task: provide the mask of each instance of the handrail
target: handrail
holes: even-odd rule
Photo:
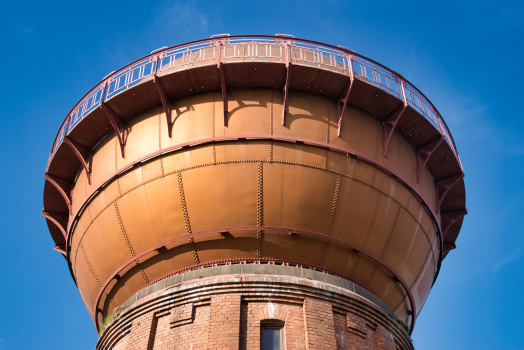
[[[224,58],[270,58],[281,57],[283,53],[283,45],[287,45],[291,50],[293,63],[307,62],[316,64],[320,67],[329,67],[349,76],[349,69],[368,80],[368,82],[400,99],[406,98],[408,104],[431,122],[447,142],[455,156],[461,169],[462,165],[453,139],[446,123],[436,108],[424,94],[402,76],[381,64],[342,46],[337,47],[313,41],[279,36],[251,35],[228,36],[203,39],[167,48],[162,48],[123,67],[119,70],[111,73],[84,95],[68,114],[57,133],[47,165],[48,168],[56,151],[67,134],[88,114],[93,110],[116,95],[141,82],[144,78],[154,75],[156,71],[191,65],[207,61],[211,63],[216,61],[218,50],[225,45],[232,45],[234,49],[233,55]],[[239,45],[245,46],[248,50],[236,50]],[[272,49],[279,47],[278,54],[274,55]],[[107,90],[104,95],[103,90],[107,84]]]

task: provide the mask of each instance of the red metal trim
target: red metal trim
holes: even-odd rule
[[[387,156],[388,146],[394,131],[398,122],[406,109],[407,105],[403,105],[397,110],[387,119],[383,122],[384,130],[384,157],[386,157]],[[391,125],[391,129],[388,133],[387,126],[388,124]],[[397,114],[398,113],[397,117],[393,118],[395,114]]]
[[[68,196],[62,188],[48,173],[44,174],[44,179],[46,179],[48,181],[57,189],[64,199],[69,210],[70,215],[71,214],[72,208],[71,202]],[[70,183],[69,183],[65,185],[70,185]]]
[[[209,261],[173,271],[161,277],[156,279],[148,284],[142,290],[158,282],[170,277],[183,273],[208,267],[237,264],[244,264],[248,263],[273,265],[277,264],[287,266],[293,266],[305,268],[316,271],[318,271],[346,279],[359,286],[373,293],[370,289],[349,277],[343,274],[316,264],[308,263],[301,261],[277,258],[265,257],[253,257],[249,258],[243,257],[245,258],[236,258],[217,260]]]
[[[80,161],[86,172],[87,177],[88,179],[88,183],[91,184],[91,180],[92,160],[91,158],[93,153],[89,152],[89,160],[87,164],[81,153],[77,148],[77,146],[75,146],[74,141],[67,136],[64,137],[64,142],[71,148]]]
[[[386,157],[389,144],[394,131],[398,122],[405,111],[408,105],[404,89],[403,81],[401,81],[401,89],[403,97],[403,106],[396,111],[388,118],[383,122],[384,128],[384,157]],[[389,133],[387,131],[387,124],[391,125],[391,129]],[[394,114],[400,112],[397,117],[393,119]]]
[[[354,74],[352,65],[351,56],[348,56],[348,62],[350,77],[350,83],[348,84],[346,96],[343,98],[339,98],[337,105],[339,113],[338,128],[338,137],[342,136],[341,135],[341,127],[343,118],[347,104],[353,84],[354,80]],[[342,102],[342,108],[339,107]]]
[[[221,61],[222,42],[218,42],[217,68],[219,69],[221,81],[221,87],[223,100],[224,116],[224,126],[228,127],[228,101],[225,80],[223,64]]]
[[[167,121],[169,138],[173,137],[172,136],[172,129],[174,124],[172,118],[171,101],[170,103],[169,97],[165,91],[160,81],[159,77],[155,74],[153,81],[156,86],[160,96],[166,117]]]
[[[115,119],[123,120],[119,117],[103,102],[101,102],[100,107],[104,112],[108,118],[118,138],[120,145],[121,150],[122,158],[125,158],[125,154],[126,132],[125,125],[126,124],[122,123],[122,131],[121,133],[119,127],[117,124]]]
[[[47,219],[54,223],[61,231],[67,243],[67,234],[65,230],[62,226],[63,225],[59,224],[58,220],[52,217],[50,212],[42,211],[41,214],[43,216]]]
[[[447,136],[460,167],[462,168],[453,138],[445,121],[436,108],[431,102],[423,93],[400,74],[375,61],[346,48],[338,47],[315,41],[296,38],[291,41],[294,44],[309,44],[316,45],[323,49],[336,50],[340,55],[344,54],[354,56],[363,60],[367,63],[383,69],[397,77],[403,83],[407,84],[408,87],[420,95],[431,110],[433,110],[438,120],[437,124],[441,123],[445,126]],[[151,54],[138,59],[128,64],[117,71],[113,72],[85,94],[75,106],[71,110],[67,116],[71,115],[80,104],[84,102],[84,99],[92,93],[95,89],[111,80],[115,76],[121,74],[127,69],[129,69],[138,63],[147,59],[152,59],[151,57],[158,55],[155,51]],[[189,48],[196,45],[208,42],[210,46],[221,44],[224,38],[216,39],[202,39],[166,48],[163,52],[167,52],[185,47]],[[231,39],[236,40],[237,44],[241,40],[266,39],[274,40],[278,44],[280,39],[276,36],[262,35],[243,35],[228,37],[226,42],[231,43]],[[58,130],[54,145],[59,137],[61,128]],[[54,147],[48,163],[50,163],[54,155]],[[439,126],[435,127],[442,133]],[[67,120],[67,117],[62,124],[62,127]]]
[[[67,258],[67,255],[64,249],[61,248],[63,247],[60,247],[56,245],[55,245],[53,249],[58,252],[60,252],[63,256]]]
[[[444,141],[444,137],[441,136],[438,140],[437,144],[430,150],[423,150],[426,146],[435,142],[435,140],[434,140],[423,146],[418,148],[416,152],[417,166],[417,184],[419,184],[421,180],[422,172],[428,161],[431,156],[438,147]],[[426,154],[426,157],[422,163],[420,162],[419,158],[421,158],[422,154]]]
[[[464,174],[460,174],[458,175],[452,176],[442,179],[435,181],[436,199],[437,197],[436,204],[436,213],[439,214],[440,209],[441,205],[444,200],[445,197],[449,192],[460,180],[464,178]],[[439,190],[439,185],[441,185],[445,187],[445,191],[441,194]],[[452,181],[451,184],[447,184],[444,182],[449,182],[447,181]]]
[[[379,264],[391,273],[394,279],[399,282],[407,294],[411,308],[409,311],[412,317],[410,327],[413,331],[415,323],[416,308],[413,296],[406,282],[397,274],[393,268],[376,256],[354,245],[336,238],[313,232],[301,230],[297,230],[288,228],[263,226],[248,226],[244,227],[232,227],[198,232],[177,237],[154,246],[138,254],[131,258],[114,271],[108,279],[104,283],[100,289],[95,300],[94,310],[98,310],[98,307],[102,294],[113,279],[127,266],[143,256],[153,251],[161,248],[169,244],[181,241],[187,240],[191,237],[197,237],[205,235],[227,231],[257,231],[261,229],[265,231],[270,231],[289,232],[295,234],[309,236],[332,242],[343,246],[364,255]],[[97,331],[99,330],[99,325],[95,316],[94,320]]]
[[[189,147],[201,145],[208,143],[231,141],[240,139],[265,140],[271,140],[289,142],[301,142],[305,144],[321,147],[337,152],[353,156],[372,165],[389,174],[406,187],[420,200],[435,224],[437,228],[437,234],[439,238],[439,257],[437,269],[434,279],[438,276],[442,259],[442,250],[443,239],[441,230],[441,226],[431,208],[420,193],[415,188],[410,185],[408,181],[398,174],[384,165],[368,157],[348,149],[331,144],[309,139],[292,137],[280,135],[257,134],[251,135],[248,134],[244,135],[232,135],[196,140],[191,141],[173,146],[157,151],[133,161],[111,175],[105,180],[85,198],[83,203],[79,206],[74,216],[70,230],[73,228],[74,224],[78,219],[80,214],[92,197],[108,184],[117,176],[127,171],[137,165],[168,153],[179,150],[185,147]],[[70,239],[66,245],[66,249],[69,255]]]
[[[286,113],[288,97],[289,93],[290,73],[291,60],[290,49],[286,42],[284,46],[286,56],[286,60],[285,64],[286,68],[286,75],[285,84],[283,88],[283,104],[282,121],[282,125],[286,127]]]
[[[462,211],[457,211],[443,212],[440,216],[449,220],[449,223],[443,231],[442,235],[444,240],[447,233],[453,224],[468,214],[467,210],[460,210]]]

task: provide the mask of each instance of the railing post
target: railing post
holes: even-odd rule
[[[405,90],[404,83],[404,81],[401,77],[400,81],[400,85],[403,99],[405,105],[409,104],[408,103]]]

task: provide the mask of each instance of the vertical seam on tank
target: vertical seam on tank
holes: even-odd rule
[[[435,256],[433,249],[433,244],[429,238],[429,233],[433,232],[434,230],[436,235],[436,232],[433,221],[430,221],[429,225],[429,229],[426,231],[422,225],[420,223],[419,225],[422,229],[425,235],[427,240],[430,245],[432,252],[433,259],[432,259],[435,266],[439,265],[438,264],[438,263],[439,262],[435,261],[435,258],[439,259]]]
[[[405,296],[403,296],[399,301],[393,310],[393,312],[396,312],[400,306],[404,303],[405,303]]]
[[[185,197],[181,172],[177,172],[177,177],[178,183],[181,202],[184,219],[187,233],[191,235],[192,231],[188,215],[187,207]],[[189,240],[191,244],[193,252],[193,256],[196,263],[199,264],[200,262],[194,239],[193,237],[189,237]]]
[[[102,288],[102,286],[92,267],[87,256],[83,247],[83,245],[81,242],[80,246],[85,260],[92,275],[100,288]],[[105,291],[102,293],[104,293],[114,307],[117,307],[116,303],[112,300],[114,299],[109,298],[109,294]]]
[[[271,95],[270,114],[270,135],[273,135],[273,89],[271,89]],[[269,161],[272,162],[273,162],[273,140],[271,140],[270,143],[270,157]]]
[[[422,266],[421,267],[418,272],[413,282],[410,287],[410,289],[413,289],[421,275],[429,259],[431,248],[431,247],[429,248]]]
[[[259,162],[257,168],[257,227],[263,226],[263,162]],[[262,257],[262,245],[264,237],[264,230],[257,230],[257,257]]]
[[[329,107],[329,103],[328,105],[327,111],[327,115],[326,134],[326,143],[329,144]],[[324,169],[327,169],[328,161],[328,150],[326,147],[325,154],[324,165]]]
[[[333,170],[325,170],[327,171],[344,177],[363,184],[376,191],[381,194],[385,195],[402,208],[409,215],[416,221],[418,221],[409,211],[396,200],[369,183],[347,174]],[[127,190],[108,204],[99,212],[98,212],[94,218],[95,221],[101,213],[109,207],[113,205],[114,202],[136,189],[148,183],[163,177],[160,176],[137,185]],[[165,174],[165,176],[173,175],[185,171],[193,169],[212,165],[212,163],[203,164],[189,167],[175,171],[170,172]],[[288,165],[294,165],[303,166],[316,169],[323,170],[321,167],[297,162],[275,161],[277,163]],[[244,160],[240,161],[219,162],[216,164],[242,163],[257,162],[266,162],[263,160]],[[431,244],[428,234],[423,226],[419,224],[425,236]],[[91,221],[83,232],[80,241],[81,241],[92,223]],[[79,247],[78,245],[74,256],[76,256]],[[432,222],[430,222],[430,231],[432,226]],[[75,239],[75,234],[72,238]]]
[[[395,231],[396,225],[397,224],[401,209],[401,206],[398,206],[398,207],[394,222],[392,226],[391,230],[385,245],[381,253],[380,258],[382,259],[391,241],[391,239]]]
[[[332,229],[335,215],[337,206],[340,188],[341,179],[341,175],[339,175],[336,180],[336,184],[334,194],[331,210],[327,228],[326,232],[326,236],[330,236],[331,234]],[[322,265],[325,257],[325,253],[327,248],[328,243],[327,239],[323,241],[323,246],[320,257],[319,258],[319,265]]]
[[[158,119],[158,134],[159,150],[161,150],[162,149],[161,144],[161,114],[159,114]],[[163,178],[164,174],[163,157],[160,158],[161,175]]]
[[[378,121],[376,121],[375,126],[375,157],[374,159],[378,161],[378,132],[377,130],[380,126]],[[375,117],[374,119],[376,120],[379,119]]]
[[[402,207],[399,205],[391,230],[385,245],[383,249],[379,258],[382,259],[388,247],[392,237],[395,231],[396,226],[400,213],[400,211]],[[375,264],[374,268],[367,281],[365,285],[367,287],[368,287],[376,272],[379,264]]]
[[[136,255],[128,237],[120,214],[117,202],[115,200],[114,205],[114,206],[117,217],[121,230],[122,233],[132,257],[135,257]],[[143,278],[146,282],[148,284],[149,284],[149,280],[138,259],[135,259],[135,264],[139,269]]]
[[[378,145],[377,147],[378,139],[377,130],[378,124],[377,124],[378,122],[375,122],[375,129],[374,127],[375,133],[374,131],[375,138],[374,136],[375,142],[375,154],[374,159],[378,161],[377,158],[377,151]],[[376,172],[376,167],[373,167],[372,173],[372,177],[371,184],[374,185]],[[376,115],[374,119],[376,121]]]
[[[90,205],[88,205],[87,208],[88,213],[90,221],[91,222],[92,222],[92,218],[90,210]],[[87,198],[87,181],[84,180],[84,185],[85,195]]]
[[[116,137],[115,138],[115,167],[115,171],[117,171],[117,141],[118,141]],[[119,181],[119,177],[117,177],[116,180],[119,193],[120,196],[121,194],[121,190]]]
[[[88,304],[87,304],[82,292],[81,291],[79,287],[78,288],[79,292],[83,301],[91,316],[94,317],[94,315],[91,309]]]
[[[213,92],[213,96],[212,113],[212,135],[214,139],[216,134],[215,129],[215,92]],[[212,146],[213,148],[213,164],[216,165],[216,146],[214,142]]]
[[[80,243],[80,247],[85,260],[87,264],[89,269],[100,288],[101,286],[101,284],[92,267],[88,259],[84,249],[82,243]]]

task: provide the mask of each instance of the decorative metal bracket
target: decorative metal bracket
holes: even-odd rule
[[[339,114],[338,123],[338,129],[337,133],[339,138],[341,135],[341,129],[343,117],[344,115],[352,88],[354,80],[354,74],[352,65],[351,56],[347,56],[350,76],[350,81],[347,87],[347,92],[345,97],[344,98],[340,97],[337,104]],[[342,104],[342,108],[340,108],[341,103]]]
[[[122,119],[115,114],[105,103],[101,100],[100,107],[104,112],[108,118],[118,138],[120,145],[121,150],[122,158],[125,158],[125,153],[126,133],[125,124]],[[121,133],[119,127],[116,122],[117,118],[122,124],[122,131]]]
[[[445,197],[449,192],[460,180],[464,178],[464,174],[463,173],[461,174],[448,177],[438,180],[435,183],[436,195],[437,200],[436,203],[436,213],[439,214],[441,205],[444,200]],[[440,185],[444,187],[445,191],[441,193],[439,190]],[[448,184],[444,183],[448,181]]]
[[[63,246],[59,246],[55,245],[54,248],[55,251],[59,252],[65,257],[67,257],[67,255],[65,251],[65,247]]]
[[[468,214],[467,210],[460,210],[462,211],[457,211],[443,212],[440,216],[449,220],[449,223],[446,228],[442,231],[442,234],[443,240],[453,224]]]
[[[89,159],[87,164],[82,154],[83,153],[87,152],[87,151],[80,152],[78,149],[78,144],[67,136],[64,137],[64,142],[71,148],[80,161],[86,172],[87,177],[88,181],[88,184],[91,184],[92,161],[92,154],[89,150],[88,155],[89,153]]]
[[[217,45],[218,49],[217,60],[217,68],[219,69],[221,81],[221,85],[224,111],[223,110],[224,116],[224,126],[228,127],[228,102],[226,88],[224,73],[223,63],[221,61],[221,52],[222,44],[220,41]]]
[[[417,183],[419,184],[421,180],[422,172],[428,161],[431,156],[438,147],[444,140],[444,139],[441,135],[439,138],[430,142],[425,145],[418,148],[416,152],[417,166]],[[431,144],[435,143],[438,139],[438,141],[435,146],[434,146],[429,150],[425,150],[426,147]],[[421,159],[423,153],[426,157],[423,161],[423,162],[420,161],[420,157]]]
[[[155,70],[155,75],[153,79],[153,81],[155,84],[159,93],[167,120],[169,138],[173,137],[172,136],[172,129],[174,124],[172,118],[171,101],[170,103],[169,97],[165,91],[160,81],[160,79],[156,76],[156,72]]]
[[[290,49],[286,42],[285,46],[284,44],[286,59],[285,57],[286,73],[286,77],[285,84],[283,88],[283,104],[282,121],[282,125],[285,126],[286,124],[286,113],[288,97],[289,93],[290,73],[291,60]]]
[[[455,243],[445,243],[443,246],[443,256],[447,255],[449,252],[450,251],[456,249],[456,247]]]
[[[405,96],[404,90],[403,81],[401,81],[401,89],[403,97],[403,105],[397,110],[388,118],[383,122],[384,128],[384,157],[386,157],[390,140],[392,136],[398,122],[405,111],[408,105],[407,100]],[[387,128],[387,124],[391,125],[391,129],[388,133]],[[393,116],[398,113],[396,118]]]
[[[406,109],[407,105],[408,104],[405,104],[398,109],[388,118],[383,122],[384,130],[384,157],[386,157],[387,156],[388,146],[394,131],[398,122]],[[388,124],[391,125],[391,130],[390,128],[389,133],[387,129]],[[398,115],[395,117],[393,116]]]
[[[69,197],[63,189],[62,187],[65,186],[71,185],[71,183],[65,180],[63,181],[66,181],[66,184],[62,186],[58,185],[58,184],[48,173],[44,174],[44,179],[45,179],[50,183],[57,189],[64,199],[67,205],[70,214],[71,214],[72,208],[71,202]]]
[[[67,241],[67,233],[59,222],[61,220],[65,217],[64,215],[58,219],[58,220],[53,217],[52,214],[59,214],[57,213],[52,213],[44,211],[42,211],[41,215],[52,222],[59,228],[63,235],[65,240]]]

